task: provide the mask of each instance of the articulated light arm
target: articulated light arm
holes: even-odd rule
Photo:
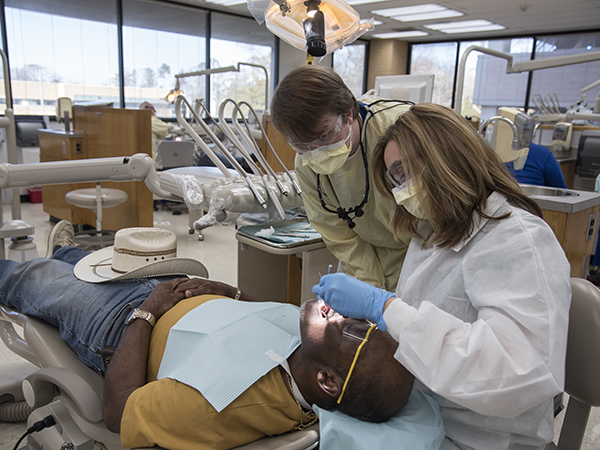
[[[28,164],[0,164],[0,188],[20,188],[44,185],[89,182],[112,181],[118,182],[125,181],[144,181],[151,192],[166,199],[180,199],[161,189],[158,175],[155,170],[154,162],[150,156],[144,153],[139,153],[129,157],[117,157],[34,163]]]
[[[256,64],[244,62],[238,62],[236,66],[228,66],[205,69],[197,71],[178,74],[175,75],[176,81],[176,87],[171,91],[167,97],[167,100],[172,103],[180,93],[180,79],[189,77],[231,72],[240,72],[241,66],[247,66],[261,69],[264,73],[265,77],[265,111],[267,111],[269,107],[269,79],[267,70],[264,66]]]
[[[459,64],[459,70],[458,74],[454,108],[456,112],[460,113],[462,109],[462,102],[466,65],[467,58],[472,51],[476,51],[507,60],[507,66],[506,73],[517,73],[576,64],[600,60],[600,51],[542,59],[518,62],[513,64],[513,55],[505,53],[479,46],[471,46],[466,49]]]

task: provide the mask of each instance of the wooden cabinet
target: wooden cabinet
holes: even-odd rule
[[[290,147],[286,139],[275,127],[272,122],[271,117],[268,113],[263,116],[263,127],[268,138],[272,146],[288,170],[294,170],[295,164],[294,164],[296,152]],[[282,172],[283,170],[275,157],[268,147],[263,139],[259,143],[260,148],[268,163],[273,169],[276,172]]]
[[[594,206],[572,213],[543,209],[544,220],[550,225],[563,249],[571,265],[571,277],[586,277],[588,269],[590,257],[594,251],[593,246],[594,238],[595,222],[598,217],[600,206]]]
[[[151,154],[151,113],[147,110],[134,110],[97,107],[81,107],[73,106],[73,133],[50,130],[40,130],[40,162],[122,156],[130,156],[136,153],[144,153]],[[134,182],[101,182],[102,187],[119,189],[127,192],[129,200],[121,205],[103,210],[103,228],[109,230],[117,230],[122,228],[140,226],[153,227],[153,196],[142,181]],[[95,187],[95,182],[75,184],[55,185],[43,186],[43,210],[55,218],[68,220],[74,224],[82,224],[95,226],[95,214],[93,210],[80,208],[67,203],[63,197],[70,190]]]

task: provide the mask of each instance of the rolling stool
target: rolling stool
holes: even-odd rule
[[[96,214],[96,230],[79,231],[75,233],[75,241],[78,246],[85,250],[96,247],[100,248],[113,245],[114,241],[114,234],[115,230],[102,230],[102,212],[103,208],[109,208],[123,203],[127,201],[128,197],[127,193],[121,190],[100,187],[100,183],[98,182],[95,189],[91,188],[74,190],[69,192],[65,195],[65,199],[68,203],[82,208],[93,209]]]

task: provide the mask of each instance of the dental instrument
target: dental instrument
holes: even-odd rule
[[[184,119],[181,113],[181,106],[182,102],[188,107],[195,120],[204,130],[213,141],[226,156],[231,156],[228,151],[205,123],[193,109],[185,97],[179,95],[176,100],[175,105],[175,112],[179,123],[190,135],[215,164],[223,173],[227,177],[233,177],[224,165],[214,153],[198,135],[194,129]],[[256,187],[245,171],[234,158],[228,158],[234,167],[245,181],[254,196],[258,202],[265,210],[268,208],[266,202],[262,196],[258,191]]]
[[[277,160],[288,176],[292,182],[292,184],[296,190],[297,194],[301,196],[301,190],[299,184],[291,176],[289,171],[285,165],[281,160],[279,156],[272,146],[270,142],[259,118],[254,110],[251,105],[244,101],[239,103],[239,106],[247,106],[249,110],[255,118],[257,124],[265,141],[271,152]],[[242,118],[247,130],[249,135],[252,136],[249,129],[249,127],[245,119],[242,114]],[[255,147],[258,148],[258,145],[254,139],[254,137],[251,138]],[[239,122],[235,121],[233,123],[237,126]],[[241,110],[239,109],[240,113],[241,115]],[[238,118],[235,115],[234,118]]]
[[[267,173],[272,176],[283,195],[287,196],[288,195],[287,191],[276,177],[275,173],[265,159],[255,142],[251,143],[244,133],[240,133],[241,136],[254,151],[254,153]],[[281,220],[285,220],[285,212],[275,193],[271,187],[267,177],[262,171],[258,170],[256,174],[260,174],[262,180],[268,195],[275,207],[279,215]],[[235,105],[234,110],[234,117],[232,120],[237,127],[237,121],[235,116],[239,108],[232,100],[228,99],[222,103],[219,112],[220,114],[224,109],[223,104],[229,100]],[[226,128],[230,133],[224,132],[234,143],[234,141],[231,137],[233,134],[225,121],[220,116],[220,122],[223,126],[222,129]],[[247,155],[246,158],[252,160],[252,159],[241,145],[239,149],[241,153]],[[249,129],[244,117],[244,122]],[[236,138],[235,141],[239,142]]]

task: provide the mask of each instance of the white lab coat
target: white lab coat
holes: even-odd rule
[[[422,240],[412,239],[395,293],[397,297],[383,315],[389,332],[399,343],[395,358],[416,376],[418,388],[434,396],[439,403],[446,430],[446,439],[441,449],[531,449],[540,447],[553,438],[553,397],[563,391],[568,318],[571,297],[569,264],[551,229],[542,219],[509,204],[503,195],[494,192],[489,198],[485,214],[495,216],[511,213],[505,220],[480,220],[471,236],[451,249],[422,248]]]

